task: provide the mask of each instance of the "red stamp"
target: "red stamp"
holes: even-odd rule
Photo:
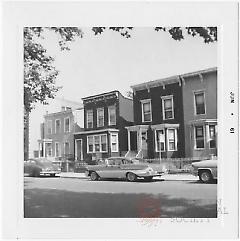
[[[142,224],[150,226],[156,225],[159,221],[160,223],[160,201],[157,199],[149,197],[147,197],[139,200],[137,208],[140,220]]]

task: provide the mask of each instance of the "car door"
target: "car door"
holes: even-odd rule
[[[100,171],[99,175],[104,178],[118,178],[119,176],[120,169],[120,165],[118,165],[118,161],[110,159],[109,159],[105,167]]]

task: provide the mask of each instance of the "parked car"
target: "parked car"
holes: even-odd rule
[[[208,159],[210,160],[199,161],[201,162],[196,162],[192,164],[193,169],[192,174],[196,176],[199,176],[200,181],[205,182],[203,183],[208,183],[212,181],[213,179],[217,179],[217,160],[215,159]]]
[[[26,175],[36,177],[43,175],[47,175],[54,176],[57,174],[59,174],[61,172],[61,168],[56,165],[55,165],[50,161],[44,158],[40,158],[42,159],[29,159],[29,160],[24,162],[24,175]]]
[[[153,177],[158,176],[162,176],[163,172],[155,168],[151,167],[150,166],[149,164],[141,163],[133,159],[129,159],[124,157],[111,157],[107,159],[106,159],[104,163],[98,165],[88,166],[87,167],[86,176],[89,176],[92,181],[95,181],[100,179],[101,178],[121,178],[126,179],[131,182],[136,181],[138,177],[139,178],[143,178],[147,181],[151,181]]]

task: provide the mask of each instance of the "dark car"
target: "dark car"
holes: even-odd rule
[[[147,163],[140,163],[138,160],[130,159],[123,157],[112,157],[107,159],[102,163],[102,164],[90,166],[91,165],[87,166],[86,176],[90,176],[91,180],[95,181],[101,178],[119,178],[126,179],[131,182],[137,180],[137,178],[143,178],[147,181],[151,181],[153,177],[157,176],[161,176],[164,172],[156,169],[152,167]]]
[[[50,161],[46,159],[42,158],[43,159],[29,159],[29,160],[24,162],[24,175],[36,177],[38,177],[42,175],[46,175],[55,176],[55,175],[60,173],[61,172],[61,168],[60,168],[56,165],[55,165]]]
[[[196,162],[192,164],[193,169],[192,174],[196,176],[199,176],[200,181],[205,182],[203,183],[208,183],[212,181],[213,179],[217,179],[217,160],[215,159],[208,159],[210,160],[199,161],[201,162]]]

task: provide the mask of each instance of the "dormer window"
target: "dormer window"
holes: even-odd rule
[[[141,100],[142,110],[142,122],[151,122],[152,120],[151,104],[151,100],[149,99],[144,99],[146,100]]]

